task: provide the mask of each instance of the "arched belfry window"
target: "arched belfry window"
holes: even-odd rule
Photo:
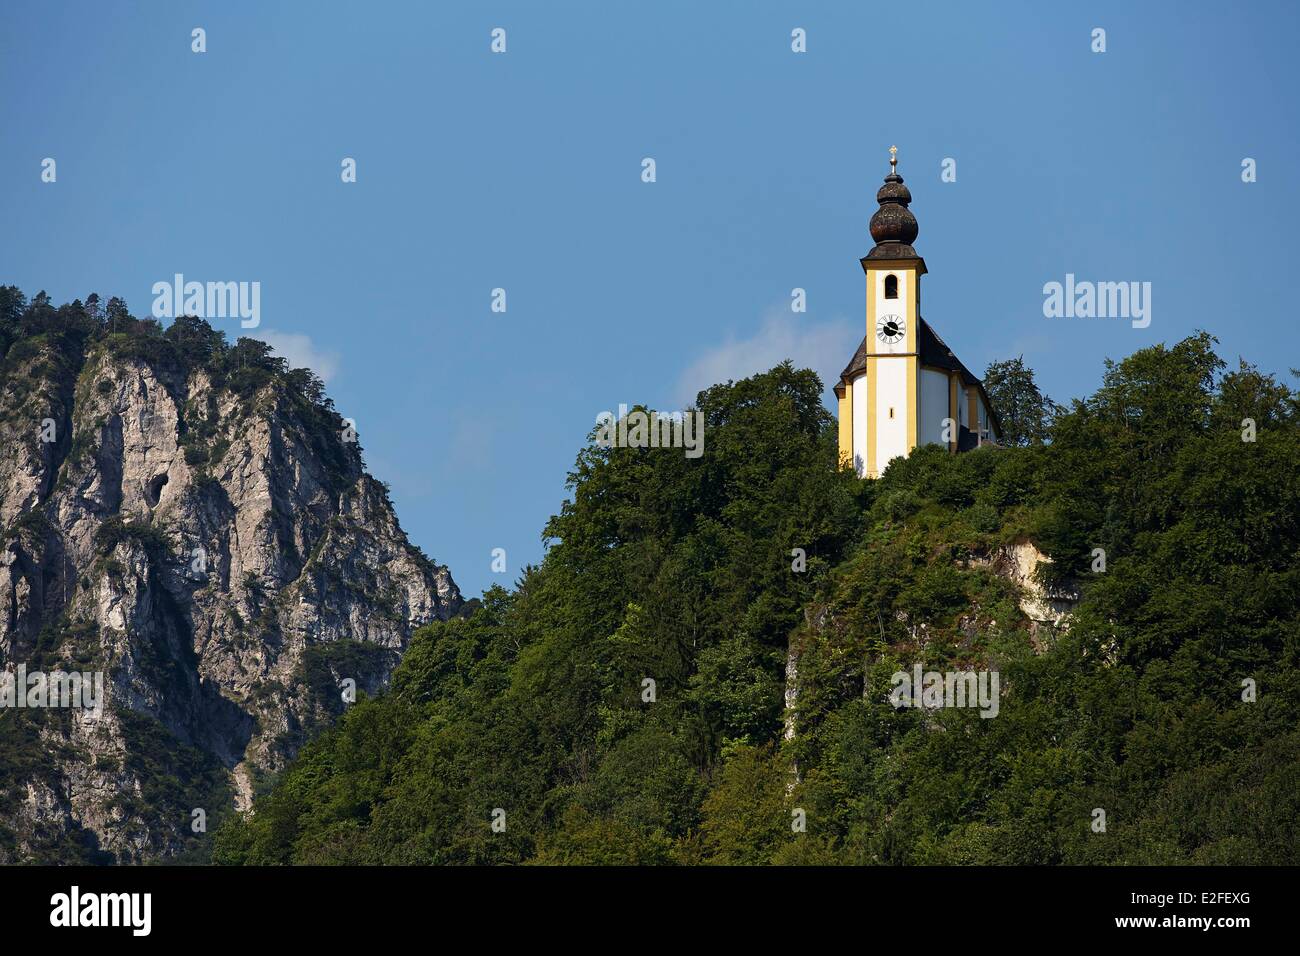
[[[898,299],[898,276],[891,274],[885,277],[884,288],[884,294],[886,299]]]

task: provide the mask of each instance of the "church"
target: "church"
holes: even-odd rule
[[[860,477],[878,478],[892,459],[908,454],[919,445],[933,443],[946,446],[955,454],[999,441],[1000,426],[983,386],[921,316],[920,281],[928,269],[912,245],[918,234],[917,220],[908,207],[912,197],[897,169],[897,148],[891,147],[890,172],[877,194],[879,207],[868,224],[875,246],[860,262],[866,277],[866,333],[835,388],[838,404],[838,443],[841,459],[852,465]]]

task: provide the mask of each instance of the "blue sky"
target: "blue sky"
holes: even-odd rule
[[[916,248],[927,260],[922,312],[972,370],[1021,353],[1058,401],[1097,387],[1103,360],[1204,328],[1218,336],[1225,359],[1242,357],[1280,375],[1300,362],[1293,284],[1297,216],[1297,4],[611,3],[338,4],[6,3],[0,10],[0,280],[63,302],[92,292],[123,297],[138,316],[150,312],[152,283],[172,277],[261,282],[262,336],[324,373],[339,411],[356,420],[370,470],[388,483],[410,538],[450,569],[468,597],[542,557],[541,527],[564,499],[564,476],[599,412],[638,402],[674,410],[715,379],[748,375],[788,356],[832,378],[863,336],[863,279],[857,260],[872,247],[866,228],[893,143],[921,226]],[[1152,282],[1152,323],[1044,318],[1042,286],[1070,272],[1080,279]],[[791,288],[807,289],[808,312],[790,312]],[[507,548],[508,574],[490,572],[494,547]],[[493,27],[508,31],[505,55],[488,50]],[[42,158],[57,159],[58,182],[40,182]],[[358,182],[340,182],[342,158],[357,159]],[[207,53],[191,53],[192,28],[207,30]],[[807,54],[790,51],[793,28],[807,30]],[[642,158],[656,159],[657,183],[641,182]],[[507,289],[507,313],[489,310],[495,287]],[[1257,160],[1258,182],[1240,181],[1244,157]],[[1092,28],[1106,29],[1106,53],[1091,52]],[[957,160],[957,182],[940,182],[941,162]]]

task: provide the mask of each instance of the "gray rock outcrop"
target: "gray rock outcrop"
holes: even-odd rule
[[[281,372],[231,383],[220,369],[153,362],[109,338],[71,350],[65,344],[29,339],[10,349],[0,375],[0,666],[103,672],[107,701],[97,717],[81,710],[0,713],[0,745],[9,749],[0,765],[0,862],[83,859],[132,862],[183,855],[193,846],[198,809],[210,824],[233,803],[246,809],[260,780],[282,769],[312,733],[342,710],[345,680],[370,693],[383,686],[416,627],[454,614],[462,602],[451,575],[407,542],[383,485],[365,473],[360,452],[331,406]]]

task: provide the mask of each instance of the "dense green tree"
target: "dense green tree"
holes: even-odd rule
[[[1053,418],[1061,410],[1051,399],[1042,393],[1036,383],[1033,371],[1024,364],[1022,355],[1014,359],[990,363],[984,373],[983,384],[996,413],[1002,429],[1001,441],[1005,444],[1020,446],[1041,443],[1047,438]]]

